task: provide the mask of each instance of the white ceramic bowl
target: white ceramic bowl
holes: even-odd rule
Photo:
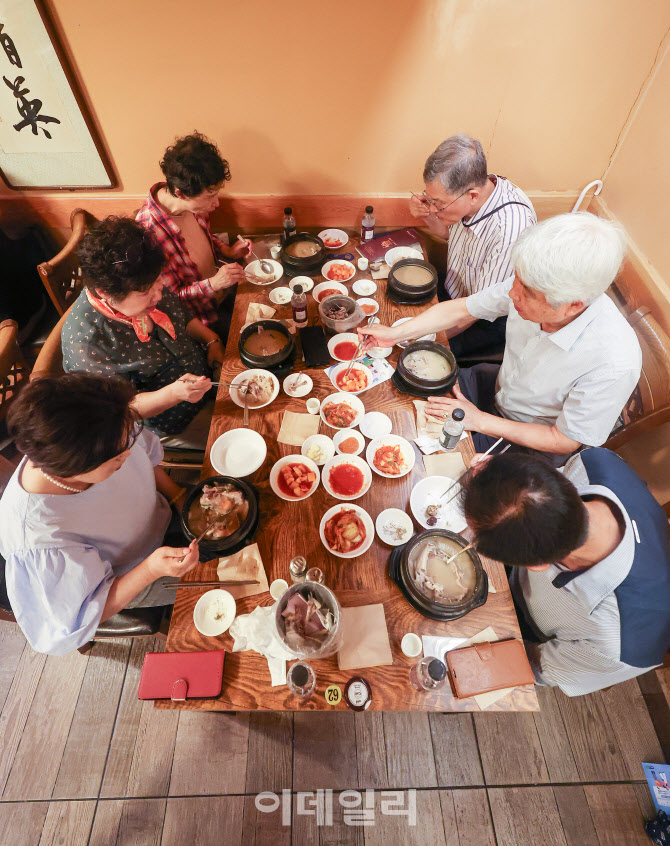
[[[414,248],[403,246],[400,246],[389,249],[386,253],[384,259],[387,265],[391,268],[398,260],[409,258],[424,259],[423,253],[420,251]]]
[[[406,633],[401,640],[401,650],[405,656],[412,658],[417,657],[421,654],[423,648],[422,641],[420,637],[414,633]]]
[[[309,292],[314,286],[314,281],[310,277],[306,276],[296,276],[288,281],[289,288],[293,289],[297,283],[302,287],[302,292],[305,293]]]
[[[340,558],[354,558],[366,552],[370,547],[374,539],[374,525],[369,513],[359,506],[352,503],[348,503],[345,505],[339,504],[332,507],[323,515],[319,527],[319,532],[321,540],[325,548],[333,555]],[[335,551],[331,549],[326,540],[324,530],[326,523],[336,514],[343,509],[353,509],[361,519],[364,525],[366,533],[366,538],[359,548],[347,553]]]
[[[338,344],[348,342],[352,343],[358,347],[359,341],[359,336],[355,333],[338,333],[328,340],[328,348],[330,356],[335,360],[348,362],[351,359],[345,359],[335,354],[335,348]],[[359,357],[359,358],[363,357],[365,353],[361,351]]]
[[[320,472],[317,464],[305,456],[293,454],[281,458],[274,464],[270,472],[270,483],[272,491],[280,498],[286,501],[293,502],[305,499],[312,495],[319,485],[320,476]],[[282,492],[278,485],[278,478],[280,470],[288,464],[295,464],[295,463],[307,465],[308,469],[315,473],[316,477],[311,487],[307,493],[299,497],[288,496]]]
[[[356,268],[353,263],[343,259],[334,259],[324,263],[321,270],[321,274],[326,281],[333,282],[343,282],[350,281],[354,276],[356,272]],[[349,271],[349,275],[344,279],[331,279],[328,275],[329,270],[336,265],[340,265],[345,267]]]
[[[210,461],[216,472],[221,475],[241,478],[252,474],[261,467],[267,457],[267,448],[264,438],[255,430],[248,428],[236,428],[227,431],[215,440],[210,452]]]
[[[369,297],[363,297],[356,300],[357,304],[360,305],[367,317],[372,316],[378,312],[379,308],[379,303],[375,300]],[[368,313],[362,306],[370,306],[375,308]]]
[[[236,387],[245,384],[249,377],[257,375],[263,375],[271,378],[273,385],[273,392],[270,399],[266,402],[258,405],[251,404],[250,402],[248,406],[249,410],[256,410],[265,407],[275,400],[279,392],[279,382],[276,376],[268,370],[257,368],[246,370],[234,377],[231,383],[229,390],[230,397],[235,404],[242,408],[244,407],[244,394]]]
[[[375,523],[375,527],[377,535],[385,544],[392,546],[398,546],[407,542],[414,535],[414,528],[411,517],[405,512],[397,508],[389,508],[381,512],[376,519]],[[404,530],[404,534],[399,538],[389,532],[386,527],[390,522],[399,528]]]
[[[430,333],[432,334],[424,335],[417,339],[406,341],[401,341],[396,344],[399,348],[403,349],[409,344],[414,342],[414,340],[423,341],[436,341],[436,333]],[[393,327],[399,326],[412,319],[411,317],[405,317],[396,321],[392,324],[392,328]]]
[[[359,425],[360,431],[367,437],[371,439],[382,437],[391,433],[392,429],[392,422],[388,416],[380,412],[373,411],[364,415]]]
[[[338,454],[326,463],[323,468],[322,475],[323,486],[329,494],[339,500],[348,501],[357,499],[364,495],[369,489],[372,482],[372,474],[370,468],[364,460],[357,455],[349,454]],[[329,476],[330,472],[333,468],[343,464],[347,464],[352,465],[361,471],[363,475],[363,481],[361,489],[356,493],[352,495],[344,495],[336,493],[332,488],[330,483]]]
[[[371,297],[377,290],[377,286],[374,281],[367,279],[359,279],[353,284],[352,289],[357,296],[366,297]]]
[[[416,457],[413,446],[405,439],[399,436],[393,435],[388,435],[372,440],[368,445],[366,452],[366,460],[371,467],[377,474],[386,478],[390,478],[394,479],[401,478],[408,474],[412,469],[415,463]],[[404,468],[399,474],[391,474],[384,472],[376,467],[374,463],[374,457],[377,450],[386,446],[399,446],[404,462]]]
[[[365,438],[355,429],[348,428],[346,429],[338,430],[333,437],[333,443],[338,454],[351,455],[358,455],[363,451],[365,444]],[[353,453],[343,453],[338,446],[349,437],[354,437],[358,443],[358,449]]]
[[[427,529],[438,528],[460,533],[468,526],[457,502],[457,496],[440,509],[437,518],[437,523],[432,526],[428,524],[425,512],[427,505],[440,504],[440,495],[447,490],[454,480],[445,476],[430,476],[423,479],[414,486],[410,496],[410,508],[416,520],[422,527]],[[443,499],[448,500],[450,496],[460,489],[460,485],[456,485]]]
[[[276,283],[283,275],[283,268],[280,262],[273,259],[263,259],[271,264],[274,272],[271,276],[267,276],[267,281],[259,281],[266,278],[260,266],[260,260],[254,260],[244,267],[246,279],[252,284],[263,286]]]
[[[269,292],[269,298],[272,303],[276,305],[285,305],[291,302],[292,292],[291,288],[284,286],[280,286]]]
[[[310,393],[313,387],[313,381],[310,376],[304,373],[292,373],[283,380],[283,389],[288,396],[299,398],[303,397]],[[294,387],[299,383],[299,387]]]
[[[324,454],[324,459],[317,461],[313,459],[318,466],[322,466],[332,459],[335,453],[335,446],[333,440],[325,435],[317,434],[309,437],[305,440],[301,448],[301,455],[306,456],[311,446],[314,445],[318,446]]]
[[[314,288],[312,294],[316,301],[320,302],[321,293],[328,290],[337,290],[337,292],[348,297],[349,292],[345,285],[339,282],[330,281],[317,284]]]
[[[318,237],[323,241],[326,248],[330,250],[339,249],[343,247],[348,243],[349,237],[344,230],[331,228],[330,229],[326,229],[318,233]],[[327,241],[333,242],[328,245]]]
[[[193,615],[194,623],[198,631],[205,636],[216,637],[226,632],[236,617],[236,605],[234,597],[228,591],[221,589],[214,589],[206,592],[199,598],[194,608]],[[221,609],[222,615],[220,620],[213,620],[207,619],[208,610],[215,603],[221,603]]]
[[[320,410],[320,415],[323,422],[331,428],[336,429],[352,428],[358,425],[363,418],[365,412],[365,408],[362,402],[357,396],[344,392],[338,392],[328,396],[321,401]],[[327,421],[324,415],[324,407],[331,402],[337,404],[344,402],[352,408],[356,414],[354,420],[347,426],[340,427],[333,425]]]
[[[374,347],[368,350],[367,353],[371,358],[379,359],[386,358],[393,352],[393,347],[388,348]]]
[[[349,362],[344,362],[335,366],[330,374],[330,380],[336,390],[343,391],[348,394],[359,394],[368,389],[373,379],[371,371],[362,364],[357,362],[351,366],[351,372],[356,370],[364,374],[366,381],[365,386],[359,390],[355,391],[345,391],[337,382],[338,376],[346,371],[350,364]]]

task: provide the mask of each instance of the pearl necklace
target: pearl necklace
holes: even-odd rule
[[[79,493],[84,491],[67,485],[58,481],[40,468],[40,471],[43,476],[52,483],[60,488],[72,493]]]

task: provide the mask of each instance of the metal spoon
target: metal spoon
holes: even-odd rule
[[[251,251],[252,255],[259,261],[261,269],[266,275],[274,275],[274,268],[271,263],[267,260],[259,258],[252,248]],[[238,234],[237,239],[239,241],[246,243],[246,239]]]
[[[474,542],[471,542],[446,560],[445,565],[449,564],[456,558],[464,552],[474,547]]]

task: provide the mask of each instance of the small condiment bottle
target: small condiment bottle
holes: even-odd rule
[[[291,206],[284,209],[284,214],[282,226],[283,226],[283,240],[284,242],[292,235],[296,233],[296,221],[293,215]]]
[[[436,658],[424,657],[411,667],[409,673],[409,681],[411,686],[418,691],[438,689],[445,684],[447,676],[447,672],[445,664],[440,660]]]
[[[307,300],[301,285],[295,285],[293,289],[293,294],[291,300],[291,304],[293,311],[293,319],[297,327],[301,328],[307,325]]]
[[[310,665],[304,662],[297,662],[290,667],[287,677],[287,685],[291,693],[305,702],[313,695],[316,685],[316,676],[314,671]]]
[[[446,451],[452,451],[456,449],[461,438],[464,428],[464,420],[465,414],[462,408],[455,408],[445,419],[439,441],[441,448]]]
[[[289,565],[289,573],[291,580],[294,584],[305,581],[308,568],[307,560],[302,556],[296,556],[291,561]]]
[[[375,221],[373,210],[373,206],[370,205],[365,207],[365,213],[362,219],[361,228],[361,240],[364,241],[370,240],[374,237]]]

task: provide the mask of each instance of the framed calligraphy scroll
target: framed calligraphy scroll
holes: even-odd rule
[[[0,174],[9,188],[17,189],[37,189],[110,188],[115,186],[113,172],[86,112],[85,106],[55,36],[55,32],[39,0],[3,0],[0,4],[0,126]]]

